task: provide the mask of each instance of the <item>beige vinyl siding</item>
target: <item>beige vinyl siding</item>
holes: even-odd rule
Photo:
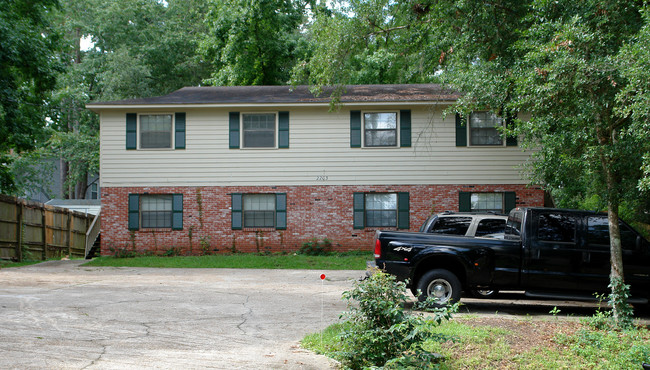
[[[284,107],[272,108],[195,108],[189,109],[105,110],[101,112],[101,186],[164,186],[347,185],[452,184],[524,184],[517,167],[529,157],[518,147],[455,147],[455,120],[452,114],[443,117],[444,106],[392,106],[351,109],[366,111],[412,109],[412,148],[350,148],[350,107],[343,106],[338,112],[328,112],[328,107]],[[290,149],[229,149],[228,134],[228,115],[230,111],[249,112],[290,111]],[[159,112],[186,112],[186,150],[125,150],[125,116],[126,112],[153,113]]]

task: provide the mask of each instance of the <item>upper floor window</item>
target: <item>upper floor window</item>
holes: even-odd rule
[[[276,148],[276,113],[244,113],[242,116],[243,148]]]
[[[139,115],[140,124],[139,128],[140,142],[140,148],[145,149],[170,149],[172,146],[172,142],[173,122],[171,114],[151,114],[147,115]]]
[[[363,116],[364,122],[364,147],[393,147],[397,146],[397,129],[397,112],[365,112]]]
[[[501,130],[499,128],[503,126],[503,119],[490,112],[474,112],[470,114],[469,123],[469,133],[470,145],[477,146],[503,146],[504,144]]]
[[[185,149],[185,127],[186,115],[183,111],[172,114],[168,113],[148,114],[126,113],[126,150],[149,149]]]

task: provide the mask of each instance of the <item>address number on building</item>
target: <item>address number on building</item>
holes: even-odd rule
[[[326,181],[330,178],[327,176],[317,176],[316,179],[316,181]]]

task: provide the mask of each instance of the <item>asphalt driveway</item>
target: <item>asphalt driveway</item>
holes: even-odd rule
[[[346,308],[340,293],[351,288],[354,280],[364,277],[365,271],[252,270],[236,269],[175,269],[84,267],[81,261],[53,261],[31,266],[0,270],[0,368],[41,369],[211,368],[219,369],[254,368],[323,369],[335,367],[335,362],[300,348],[298,342],[308,333],[317,332],[335,321]],[[321,272],[328,277],[321,282]]]

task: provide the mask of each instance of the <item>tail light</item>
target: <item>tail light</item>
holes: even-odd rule
[[[375,247],[374,254],[375,259],[381,258],[381,243],[379,239],[376,239],[375,243]]]

